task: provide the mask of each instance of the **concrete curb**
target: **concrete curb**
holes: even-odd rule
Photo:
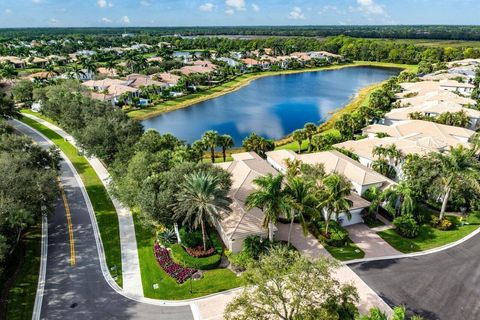
[[[382,257],[359,259],[344,262],[341,264],[347,265],[366,262],[397,259],[408,258],[423,256],[432,254],[444,251],[453,248],[466,241],[467,241],[475,236],[480,233],[480,227],[475,230],[466,236],[456,241],[446,245],[439,247],[423,251],[406,254],[402,254]]]
[[[45,215],[42,219],[41,246],[41,256],[40,263],[39,278],[37,286],[33,312],[32,315],[32,320],[39,320],[41,315],[41,309],[43,300],[45,283],[46,281],[47,256],[48,252],[48,223],[47,218]]]

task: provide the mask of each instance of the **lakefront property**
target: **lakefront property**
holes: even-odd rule
[[[1,319],[112,319],[344,319],[348,320],[401,319],[476,319],[480,280],[476,275],[477,236],[480,231],[480,50],[475,27],[403,26],[284,27],[53,28],[27,29],[0,29],[0,310]],[[217,15],[225,11],[232,21],[241,15],[259,13],[266,4],[230,1],[199,4],[199,13]],[[377,15],[388,7],[375,1],[354,3],[358,15]],[[288,20],[305,20],[312,13],[295,5]],[[98,2],[97,6],[105,12],[124,6],[118,2]],[[147,8],[160,9],[152,0],[139,4],[147,16]],[[318,15],[339,10],[326,7],[316,9]],[[44,1],[33,3],[46,15]],[[468,35],[469,40],[437,40],[443,37],[454,39]],[[129,16],[122,17],[122,23],[130,24]],[[2,11],[7,19],[15,11]],[[102,23],[115,23],[106,16]],[[160,8],[166,16],[171,8]]]

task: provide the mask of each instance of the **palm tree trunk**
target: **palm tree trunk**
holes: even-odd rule
[[[177,243],[181,244],[181,240],[178,227],[178,223],[175,222],[174,225],[174,229],[177,239]]]
[[[326,220],[325,221],[325,236],[329,237],[328,236],[328,232],[330,220],[328,219]]]
[[[311,150],[312,144],[312,136],[309,136],[308,138],[309,142],[308,147],[308,152],[312,151]]]
[[[272,222],[269,222],[268,228],[269,230],[268,229],[269,233],[269,241],[272,242],[273,242],[273,233],[274,229],[273,231],[274,226]]]
[[[224,162],[226,162],[226,148],[224,147],[222,147],[223,159]]]
[[[291,238],[291,234],[293,227],[295,215],[295,211],[293,209],[291,213],[292,215],[290,223],[289,231],[288,236],[287,244],[290,245]]]
[[[207,251],[206,240],[206,236],[205,225],[203,221],[201,223],[202,233],[203,243],[203,247],[204,251]]]
[[[445,188],[445,192],[442,204],[442,206],[439,218],[441,220],[443,219],[447,208],[448,201],[450,197],[451,192],[451,188],[452,187],[448,186]]]
[[[215,148],[213,147],[211,147],[211,159],[212,163],[215,163]]]

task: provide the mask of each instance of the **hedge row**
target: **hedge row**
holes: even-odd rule
[[[207,270],[214,269],[220,264],[221,260],[221,254],[215,254],[211,256],[202,258],[196,258],[189,255],[180,244],[174,244],[170,246],[171,250],[171,255],[174,261],[179,264],[187,267],[194,268],[202,270]]]

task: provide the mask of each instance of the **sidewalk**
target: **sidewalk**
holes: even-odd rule
[[[132,214],[130,210],[122,205],[119,201],[110,195],[113,204],[117,212],[119,223],[122,264],[123,289],[127,294],[138,297],[144,297],[143,291],[136,238]],[[108,191],[108,185],[110,178],[107,170],[98,158],[94,157],[86,158]],[[73,137],[58,127],[44,120],[29,114],[22,114],[25,116],[38,122],[52,130],[78,148]]]
[[[351,283],[358,289],[359,299],[358,307],[361,314],[366,314],[371,307],[378,307],[389,315],[392,315],[392,309],[362,280],[346,265],[343,265],[337,270],[335,275],[338,280],[344,283]],[[334,259],[315,237],[309,233],[305,237],[302,228],[299,224],[295,223],[293,228],[291,238],[291,243],[303,254],[313,257],[318,257],[322,256]],[[277,225],[278,231],[275,236],[276,240],[287,241],[288,237],[289,225],[278,223]]]

